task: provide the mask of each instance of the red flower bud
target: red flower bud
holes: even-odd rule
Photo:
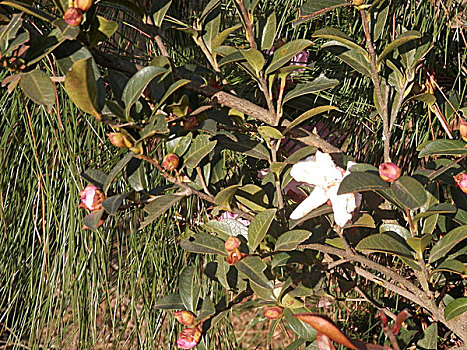
[[[236,238],[238,237],[230,236],[225,242],[225,249],[229,252],[231,252],[240,247],[241,243],[240,239]]]
[[[263,316],[271,320],[275,320],[281,317],[284,309],[278,306],[268,307],[263,313]]]
[[[89,184],[84,190],[79,193],[81,202],[79,207],[88,209],[90,211],[97,211],[102,209],[102,202],[104,201],[105,197],[104,193],[99,189],[95,186]]]
[[[192,326],[195,322],[195,317],[193,313],[189,311],[185,310],[181,311],[178,311],[173,313],[174,317],[182,324],[186,326]]]
[[[92,0],[75,0],[75,4],[77,8],[78,8],[82,11],[85,12],[92,6],[94,1]]]
[[[463,192],[467,194],[467,173],[462,173],[453,177],[456,184]]]
[[[201,338],[201,330],[198,327],[194,328],[187,328],[181,331],[177,340],[177,346],[182,349],[191,349],[195,347],[199,342]]]
[[[401,171],[399,167],[393,163],[384,163],[379,165],[379,174],[381,178],[382,179],[386,182],[392,182],[396,180],[400,177],[401,173]]]
[[[197,127],[198,125],[198,121],[196,117],[197,116],[190,116],[187,121],[184,122],[183,128],[185,131],[193,129]]]
[[[172,153],[170,153],[165,156],[162,163],[162,167],[168,171],[172,171],[178,168],[179,164],[179,158],[176,154]]]
[[[81,9],[73,7],[69,7],[65,12],[63,17],[66,23],[72,26],[79,26],[82,21],[83,17],[83,13]]]
[[[115,146],[121,148],[129,148],[134,146],[134,144],[129,140],[127,136],[122,133],[108,133],[107,135],[109,138],[111,143]]]
[[[230,265],[232,265],[239,261],[243,259],[244,255],[245,256],[247,255],[242,253],[241,252],[239,248],[237,248],[233,250],[228,252],[227,263]]]
[[[460,134],[463,140],[467,142],[467,121],[461,120],[459,127]]]

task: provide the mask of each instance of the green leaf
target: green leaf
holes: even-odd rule
[[[438,327],[437,323],[433,323],[424,330],[422,339],[418,340],[417,344],[417,348],[419,347],[425,350],[430,350],[434,349],[434,350],[438,349],[437,344],[438,330],[437,326]]]
[[[144,228],[156,219],[161,215],[171,208],[179,201],[184,197],[182,195],[170,194],[160,196],[152,201],[145,205],[144,209],[148,214],[144,219],[144,220],[140,225],[140,229]]]
[[[125,113],[128,119],[130,113],[131,107],[136,103],[147,86],[153,79],[165,73],[167,73],[167,69],[157,66],[147,66],[140,70],[130,78],[125,87],[122,94],[122,100],[125,104]]]
[[[367,237],[363,239],[357,244],[356,249],[360,251],[365,251],[386,253],[413,260],[413,254],[409,247],[388,234],[375,234]]]
[[[452,214],[456,213],[457,209],[455,206],[448,203],[440,203],[434,205],[425,211],[418,214],[413,217],[414,221],[418,221],[421,218],[430,216],[436,214]]]
[[[266,140],[272,139],[276,139],[280,140],[284,138],[284,137],[280,131],[273,127],[269,126],[260,126],[259,128],[258,126],[258,131],[262,137]]]
[[[280,68],[287,63],[297,54],[313,43],[309,40],[303,39],[297,39],[285,44],[274,52],[273,58],[271,62],[267,68],[264,74],[268,75],[272,73]]]
[[[253,253],[265,236],[274,218],[277,209],[268,209],[264,211],[257,214],[252,221],[248,228],[248,246]]]
[[[384,48],[383,52],[379,55],[378,59],[378,63],[382,62],[385,58],[397,48],[402,45],[412,40],[421,38],[421,34],[417,31],[411,30],[412,31],[408,31],[401,34],[393,41]]]
[[[26,73],[21,74],[20,85],[24,92],[30,99],[36,103],[44,105],[50,113],[51,109],[55,102],[55,88],[54,84],[46,73],[38,69],[36,69]]]
[[[242,27],[242,25],[241,24],[237,24],[234,26],[226,29],[218,34],[211,44],[211,50],[216,54],[215,50],[222,45],[227,38],[232,33],[236,30]]]
[[[197,280],[196,275],[198,271],[194,266],[187,266],[181,271],[179,281],[179,292],[181,300],[184,305],[186,309],[194,313],[196,312],[199,295],[200,289]]]
[[[307,83],[299,84],[291,91],[286,94],[283,100],[283,105],[292,99],[296,98],[300,96],[312,93],[314,94],[321,91],[333,88],[340,82],[335,79],[330,79],[322,75],[315,79],[311,82]]]
[[[239,134],[239,135],[235,134],[238,139],[238,143],[224,136],[218,136],[219,145],[224,149],[226,148],[235,151],[248,155],[252,157],[265,160],[269,160],[269,153],[265,146],[258,142],[251,139],[247,136]]]
[[[273,288],[272,282],[267,279],[263,272],[267,266],[259,257],[255,256],[249,256],[235,263],[235,267],[246,275],[251,282],[256,284],[263,288],[269,289]]]
[[[460,155],[467,154],[467,148],[465,147],[466,143],[461,140],[451,140],[446,139],[442,140],[436,140],[430,143],[421,149],[419,154],[419,158],[432,155]]]
[[[370,172],[352,172],[343,179],[341,183],[337,194],[339,195],[347,193],[353,193],[366,191],[379,190],[383,190],[388,188],[388,184],[379,177],[380,176]]]
[[[180,242],[180,246],[184,249],[190,252],[198,253],[211,254],[219,254],[227,257],[227,253],[224,246],[224,241],[216,237],[209,234],[200,233],[193,236],[184,239]]]
[[[154,107],[155,110],[159,109],[161,105],[165,102],[168,97],[181,87],[191,82],[190,80],[186,79],[180,79],[170,85],[163,96],[159,101],[155,108]]]
[[[107,174],[104,172],[98,169],[88,169],[84,171],[84,172],[80,174],[85,180],[102,189],[106,178],[107,178]]]
[[[220,1],[221,0],[212,0],[204,7],[203,11],[200,16],[200,21],[204,21],[205,18],[219,5]]]
[[[180,157],[184,155],[184,154],[188,149],[191,143],[192,139],[192,133],[190,133],[185,136],[181,137],[180,137],[170,140],[166,142],[166,147],[167,153],[174,153]]]
[[[253,48],[251,48],[247,50],[240,50],[243,56],[252,67],[253,68],[258,78],[260,76],[260,72],[264,65],[265,61],[263,54],[259,51]]]
[[[330,40],[334,40],[340,42],[353,49],[354,49],[364,57],[367,58],[368,54],[363,48],[356,43],[352,41],[352,39],[346,35],[346,34],[339,30],[334,28],[327,27],[318,30],[313,33],[312,37],[321,38]]]
[[[237,190],[241,185],[242,184],[237,184],[239,185],[232,185],[218,192],[214,199],[215,203],[223,207],[228,209],[230,208],[230,204],[234,195]]]
[[[108,188],[109,190],[111,184],[119,173],[120,173],[128,163],[134,156],[134,152],[128,152],[113,168],[109,174],[106,178],[103,185],[103,191],[106,195],[108,191]]]
[[[402,176],[397,180],[390,184],[394,194],[399,201],[405,206],[411,209],[411,210],[415,210],[423,206],[427,201],[427,197],[426,192],[423,186],[415,179],[411,177],[407,176]]]
[[[85,112],[93,115],[100,120],[102,116],[98,104],[98,91],[95,74],[92,65],[92,58],[78,60],[73,63],[69,71],[67,72],[64,86],[71,100],[76,104],[78,108]]]
[[[419,237],[408,237],[406,240],[407,244],[415,251],[420,254],[422,254],[426,247],[430,244],[432,239],[432,235],[430,234],[424,234],[423,236]]]
[[[446,321],[448,321],[457,317],[461,315],[466,312],[467,312],[467,299],[466,297],[462,297],[457,299],[456,299],[448,304],[445,309],[444,314]]]
[[[148,182],[146,176],[145,163],[141,162],[140,161],[139,167],[138,165],[137,169],[130,173],[127,180],[130,185],[134,190],[138,192],[142,191],[148,187]]]
[[[152,16],[154,22],[154,26],[161,27],[162,23],[167,12],[171,5],[172,1],[170,0],[165,0],[163,1],[156,1],[155,3],[157,7],[153,13]]]
[[[442,271],[464,275],[467,273],[467,269],[465,265],[465,264],[458,260],[452,259],[450,259],[443,262],[437,267],[432,272],[432,276],[437,273]]]
[[[218,141],[209,141],[211,136],[207,135],[198,135],[193,142],[191,146],[187,152],[185,156],[184,162],[184,166],[192,168],[195,168],[203,158],[212,152]]]
[[[90,46],[93,47],[101,43],[106,41],[108,39],[115,33],[118,28],[118,23],[114,21],[110,20],[98,15],[93,23],[91,27],[90,38]],[[75,26],[70,28],[76,28]],[[79,34],[79,29],[78,32]]]
[[[104,209],[101,209],[101,210],[93,212],[87,215],[83,218],[83,225],[87,228],[93,231],[96,231],[99,225],[99,221],[100,221],[104,212]]]
[[[248,231],[247,227],[240,222],[236,220],[232,219],[224,219],[220,221],[212,220],[203,225],[203,228],[207,230],[211,230],[217,233],[221,238],[226,239],[232,236],[242,236],[246,238],[248,237]]]
[[[336,110],[339,108],[332,106],[321,106],[310,109],[302,114],[289,124],[283,132],[284,135],[292,129],[306,120],[316,115],[327,112],[331,110]]]
[[[362,55],[356,50],[335,40],[332,40],[322,45],[322,48],[326,49],[351,67],[355,70],[368,77],[371,77],[371,68],[365,56]]]
[[[292,230],[282,234],[278,239],[275,245],[275,250],[277,251],[281,250],[286,251],[295,250],[299,244],[306,240],[311,236],[312,232],[304,230]]]
[[[283,312],[283,316],[290,327],[299,337],[308,341],[313,341],[316,336],[316,330],[309,325],[301,321],[293,316],[294,312],[286,307]],[[300,313],[306,310],[295,309],[296,313]]]
[[[248,184],[243,186],[236,192],[235,196],[236,200],[248,208],[255,212],[264,211],[268,206],[268,198],[266,192],[260,187],[256,185],[252,184]]]
[[[37,7],[23,2],[17,1],[2,1],[0,4],[1,5],[9,6],[31,15],[40,19],[47,22],[51,23],[55,18],[47,13],[36,8]]]
[[[397,224],[382,224],[379,229],[379,233],[392,232],[394,232],[405,240],[412,236],[409,230]]]
[[[118,210],[123,201],[130,194],[128,191],[128,193],[117,195],[112,196],[105,199],[102,203],[104,209],[110,214],[115,214]]]
[[[299,19],[293,22],[294,27],[295,26],[302,23],[325,14],[326,13],[337,8],[346,6],[350,6],[353,4],[347,1],[339,0],[311,0],[302,5],[299,10]]]
[[[431,250],[429,259],[429,263],[433,263],[443,257],[455,246],[460,242],[467,238],[467,224],[456,228],[450,231],[435,244]]]
[[[203,38],[202,36],[205,45],[209,52],[211,53],[213,52],[212,45],[213,40],[216,38],[219,33],[221,14],[220,16],[220,12],[215,18],[206,23],[203,29],[204,29],[204,33]]]
[[[306,146],[294,152],[293,154],[286,158],[285,163],[290,164],[295,164],[306,157],[307,157],[315,153],[316,153],[317,148],[314,146]]]
[[[181,299],[179,294],[170,294],[168,295],[163,297],[156,302],[154,306],[155,309],[174,310],[183,310],[184,306]]]
[[[269,16],[263,29],[260,46],[263,51],[271,49],[274,43],[276,33],[277,21],[275,12],[272,12]]]
[[[215,307],[210,297],[206,296],[203,300],[201,308],[198,313],[197,318],[197,320],[201,320],[214,314],[216,311]]]

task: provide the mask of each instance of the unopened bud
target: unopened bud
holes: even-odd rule
[[[353,4],[356,6],[359,6],[363,4],[364,2],[364,0],[353,0]]]
[[[386,182],[392,182],[396,180],[400,177],[401,173],[401,171],[399,167],[393,163],[384,163],[379,166],[379,174],[381,178],[382,179]]]
[[[240,239],[236,238],[238,237],[230,236],[225,242],[225,249],[229,252],[233,251],[238,248],[240,247],[241,243]]]
[[[176,154],[172,153],[170,153],[165,156],[162,163],[162,167],[168,171],[172,171],[178,168],[179,164],[179,158]]]
[[[453,177],[456,184],[463,192],[467,194],[467,175],[466,173],[462,173]]]
[[[460,134],[463,140],[467,142],[467,121],[461,120],[459,128]]]
[[[122,133],[121,133],[115,132],[117,133],[108,133],[107,135],[109,138],[111,143],[115,146],[121,148],[129,148],[134,146],[132,142],[129,140],[127,136]]]
[[[174,316],[182,325],[189,326],[193,325],[195,320],[195,317],[193,313],[189,311],[185,310],[181,311],[178,311],[173,313]]]
[[[271,320],[275,320],[281,317],[283,312],[283,310],[281,307],[277,306],[272,306],[274,307],[270,307],[263,312],[263,316]]]
[[[233,250],[228,252],[227,263],[230,265],[232,265],[239,261],[243,259],[244,256],[247,256],[241,252],[239,248],[237,248]]]
[[[81,24],[83,17],[83,13],[81,9],[74,7],[69,7],[65,12],[63,17],[66,23],[70,25],[71,26],[78,26]]]
[[[92,6],[94,1],[92,0],[75,0],[75,4],[77,8],[78,8],[82,11],[85,12]]]

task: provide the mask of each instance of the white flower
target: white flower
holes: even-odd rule
[[[329,154],[317,151],[316,154],[294,165],[291,170],[291,176],[297,181],[306,183],[315,186],[310,196],[303,201],[292,213],[290,218],[296,220],[301,218],[316,208],[330,200],[333,210],[335,223],[343,228],[352,217],[352,212],[360,205],[361,199],[361,194],[350,194],[336,195],[343,178],[349,174],[349,171],[336,166],[334,162]],[[349,161],[346,168],[349,169],[354,163]]]

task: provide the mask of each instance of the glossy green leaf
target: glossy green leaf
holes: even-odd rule
[[[14,1],[1,1],[0,4],[1,5],[9,6],[19,10],[42,20],[51,23],[55,18],[47,13],[43,11],[42,11],[35,6],[27,3],[26,2]]]
[[[397,180],[391,183],[391,188],[396,198],[405,206],[413,210],[415,210],[423,206],[427,201],[427,197],[426,192],[423,186],[415,179],[411,177],[407,176],[402,176]]]
[[[313,33],[312,37],[338,41],[353,49],[355,49],[357,53],[360,53],[363,57],[367,58],[368,54],[365,50],[344,33],[336,28],[327,27],[318,30]]]
[[[112,196],[105,199],[102,203],[103,208],[110,214],[115,214],[118,210],[123,201],[130,194],[129,192],[127,193]]]
[[[198,253],[211,254],[218,254],[228,256],[224,246],[224,241],[216,237],[209,234],[200,233],[190,237],[182,239],[180,246],[184,249],[190,252]]]
[[[429,143],[422,148],[419,154],[419,158],[432,155],[462,155],[467,154],[467,148],[465,147],[466,143],[461,140],[451,140],[446,139],[442,140],[436,140]]]
[[[259,128],[258,126],[258,131],[263,138],[266,139],[277,139],[279,140],[284,138],[284,137],[280,131],[273,127],[269,126],[260,126]]]
[[[458,260],[452,259],[450,259],[443,262],[432,271],[432,276],[436,273],[444,271],[446,272],[459,274],[463,275],[467,274],[467,270],[466,265],[462,262]]]
[[[252,184],[248,184],[243,186],[236,192],[235,197],[236,200],[246,207],[255,212],[264,211],[268,206],[268,198],[266,192],[260,187],[256,185]]]
[[[131,172],[130,173],[127,180],[130,185],[134,190],[138,192],[142,191],[148,187],[148,180],[147,182],[145,163],[144,163],[140,161],[138,166],[137,169]]]
[[[203,225],[203,228],[207,230],[211,230],[217,233],[221,238],[226,239],[231,236],[242,236],[246,238],[248,237],[248,228],[240,222],[236,220],[232,219],[224,219],[220,221],[212,220]]]
[[[156,1],[155,4],[157,7],[152,14],[153,21],[155,26],[160,27],[161,27],[162,23],[167,12],[171,5],[172,1],[170,0],[166,0],[162,1]]]
[[[79,60],[73,63],[69,71],[67,72],[64,86],[71,100],[76,104],[78,108],[85,112],[93,115],[100,120],[101,114],[98,104],[98,89],[94,72],[92,65],[92,59],[90,58]]]
[[[155,309],[172,310],[182,310],[185,308],[183,304],[179,294],[170,294],[168,295],[163,297],[156,302],[154,306]]]
[[[311,0],[306,2],[300,7],[299,12],[299,19],[292,24],[297,25],[303,23],[307,21],[325,14],[328,12],[340,7],[351,6],[353,3],[341,0]]]
[[[261,38],[261,50],[267,50],[271,49],[274,43],[276,33],[277,21],[275,12],[272,12],[269,16],[263,29],[262,35]]]
[[[101,209],[101,210],[93,212],[87,215],[83,218],[83,226],[93,231],[96,231],[99,225],[99,221],[100,221],[104,212],[104,209]]]
[[[426,247],[430,244],[432,239],[432,235],[430,234],[424,234],[423,236],[419,237],[408,237],[406,240],[407,244],[415,251],[420,254],[422,254]]]
[[[405,240],[410,237],[412,237],[412,236],[409,230],[402,226],[397,224],[391,224],[387,223],[385,224],[381,224],[379,230],[380,233],[389,232],[394,232],[404,239]]]
[[[212,40],[211,46],[211,50],[215,53],[216,53],[216,49],[221,46],[231,33],[232,33],[243,26],[240,24],[238,24],[226,29],[219,33],[213,41]]]
[[[412,40],[418,39],[422,37],[421,36],[420,32],[413,30],[409,31],[407,31],[401,34],[393,41],[386,46],[383,51],[379,56],[378,58],[378,62],[382,61],[391,53],[397,48],[402,45]]]
[[[170,95],[171,95],[177,90],[183,86],[191,82],[190,80],[186,79],[180,79],[170,85],[167,89],[165,93],[159,101],[155,108],[157,110],[167,99]]]
[[[456,213],[457,209],[454,205],[447,203],[439,203],[432,206],[425,211],[418,214],[414,217],[414,221],[418,221],[421,218],[427,217],[436,214],[452,214]]]
[[[287,43],[275,51],[271,62],[265,72],[267,76],[283,66],[287,63],[297,54],[312,44],[311,40],[302,39],[298,39]]]
[[[452,248],[460,242],[467,238],[467,224],[456,228],[450,231],[435,244],[431,250],[429,260],[430,263],[434,262],[445,256]]]
[[[200,20],[202,21],[219,5],[220,1],[221,0],[212,0],[204,7],[203,11],[200,16]]]
[[[184,162],[184,166],[194,168],[202,161],[202,159],[212,152],[218,141],[209,141],[211,136],[201,134],[196,137],[191,146],[188,150],[185,156]]]
[[[293,316],[294,314],[291,309],[285,308],[283,312],[283,317],[284,315],[285,320],[290,327],[299,337],[308,341],[313,341],[316,336],[316,330],[309,325],[305,323]],[[295,309],[296,312],[301,312],[306,310]]]
[[[167,70],[161,67],[155,66],[148,66],[143,68],[133,75],[127,83],[123,91],[122,96],[122,100],[125,104],[125,113],[127,117],[129,117],[131,108],[138,100],[143,92],[151,81],[157,77],[167,72]]]
[[[311,236],[312,232],[304,230],[292,230],[284,233],[279,237],[275,245],[275,251],[281,250],[288,251],[296,249],[298,245],[307,239]]]
[[[210,297],[206,296],[203,300],[201,308],[199,311],[197,315],[197,320],[201,320],[214,314],[216,311],[215,307]]]
[[[218,136],[217,138],[221,147],[225,148],[245,154],[258,159],[269,160],[269,153],[264,145],[244,135],[238,135],[238,141],[236,142],[224,136]],[[234,135],[237,136],[237,134]]]
[[[46,106],[47,110],[50,111],[55,102],[55,88],[54,84],[46,73],[38,69],[36,69],[26,73],[21,74],[20,85],[24,92],[30,99],[36,103]]]
[[[199,285],[196,277],[199,270],[193,266],[187,266],[181,271],[179,279],[179,290],[180,298],[186,309],[192,312],[196,312],[198,301],[200,289]]]
[[[217,193],[214,199],[215,203],[225,208],[230,208],[230,204],[237,190],[241,185],[242,184],[237,184],[239,185],[233,185],[226,188],[222,190]]]
[[[212,43],[219,33],[220,25],[220,19],[221,17],[220,12],[215,18],[206,23],[203,29],[203,31],[204,35],[202,37],[205,45],[208,51],[211,52],[213,51],[212,47]]]
[[[317,148],[314,146],[306,146],[302,148],[301,148],[293,153],[293,154],[286,158],[285,163],[290,164],[295,164],[299,162],[301,160],[311,155],[316,153]]]
[[[182,157],[188,149],[191,143],[192,139],[192,133],[190,133],[185,136],[176,138],[168,141],[166,143],[166,147],[167,153],[174,153],[178,155],[180,157]]]
[[[182,195],[170,194],[160,196],[145,205],[144,209],[148,214],[140,224],[140,229],[144,228],[151,223],[161,215],[171,208],[179,201],[184,197]]]
[[[134,152],[128,152],[112,169],[105,180],[103,184],[103,191],[106,195],[108,191],[110,187],[110,186],[118,174],[121,172],[134,156]]]
[[[248,229],[248,245],[251,252],[254,252],[261,242],[265,236],[274,218],[277,209],[268,209],[264,211],[257,214],[252,221]]]
[[[420,348],[426,350],[434,350],[438,349],[437,343],[438,333],[438,327],[437,323],[433,323],[424,330],[423,334],[423,338],[417,341],[417,348]]]
[[[314,94],[321,91],[333,88],[340,82],[335,79],[330,79],[324,76],[321,76],[308,83],[299,84],[292,90],[285,95],[283,101],[283,105],[289,101],[300,96],[313,93]]]
[[[446,307],[444,313],[445,320],[448,321],[457,317],[461,315],[466,312],[467,312],[467,299],[466,297],[462,297],[457,299],[456,299],[449,303]]]
[[[352,172],[343,179],[341,183],[338,191],[338,195],[349,193],[353,193],[366,191],[379,190],[388,188],[388,184],[381,179],[379,175],[369,172]]]
[[[336,110],[339,108],[332,106],[320,106],[310,109],[303,113],[293,121],[284,129],[283,133],[284,135],[292,129],[297,126],[303,122],[316,115],[327,112],[331,110]]]
[[[90,46],[92,47],[104,42],[108,39],[115,33],[118,28],[118,23],[114,21],[110,20],[98,15],[93,23],[91,27],[90,38]],[[76,28],[75,26],[70,28]],[[78,32],[79,34],[79,29]]]
[[[332,40],[322,45],[322,48],[326,49],[351,67],[355,70],[368,77],[371,77],[371,68],[365,56],[361,55],[358,51],[336,40]]]
[[[386,253],[398,256],[409,259],[413,259],[413,254],[409,247],[388,234],[375,234],[367,237],[361,240],[355,248],[359,251],[365,251]]]
[[[263,272],[266,268],[266,264],[257,256],[249,256],[235,263],[235,267],[246,275],[251,282],[256,284],[263,288],[270,289],[274,288],[272,282],[267,279]]]
[[[83,173],[79,174],[86,180],[96,186],[102,189],[106,178],[107,178],[107,174],[104,172],[98,169],[88,169],[83,172]]]
[[[253,68],[255,72],[257,77],[259,77],[259,73],[262,69],[264,65],[265,61],[265,60],[262,53],[258,50],[251,48],[250,49],[244,50],[240,50],[243,56],[252,67]]]

